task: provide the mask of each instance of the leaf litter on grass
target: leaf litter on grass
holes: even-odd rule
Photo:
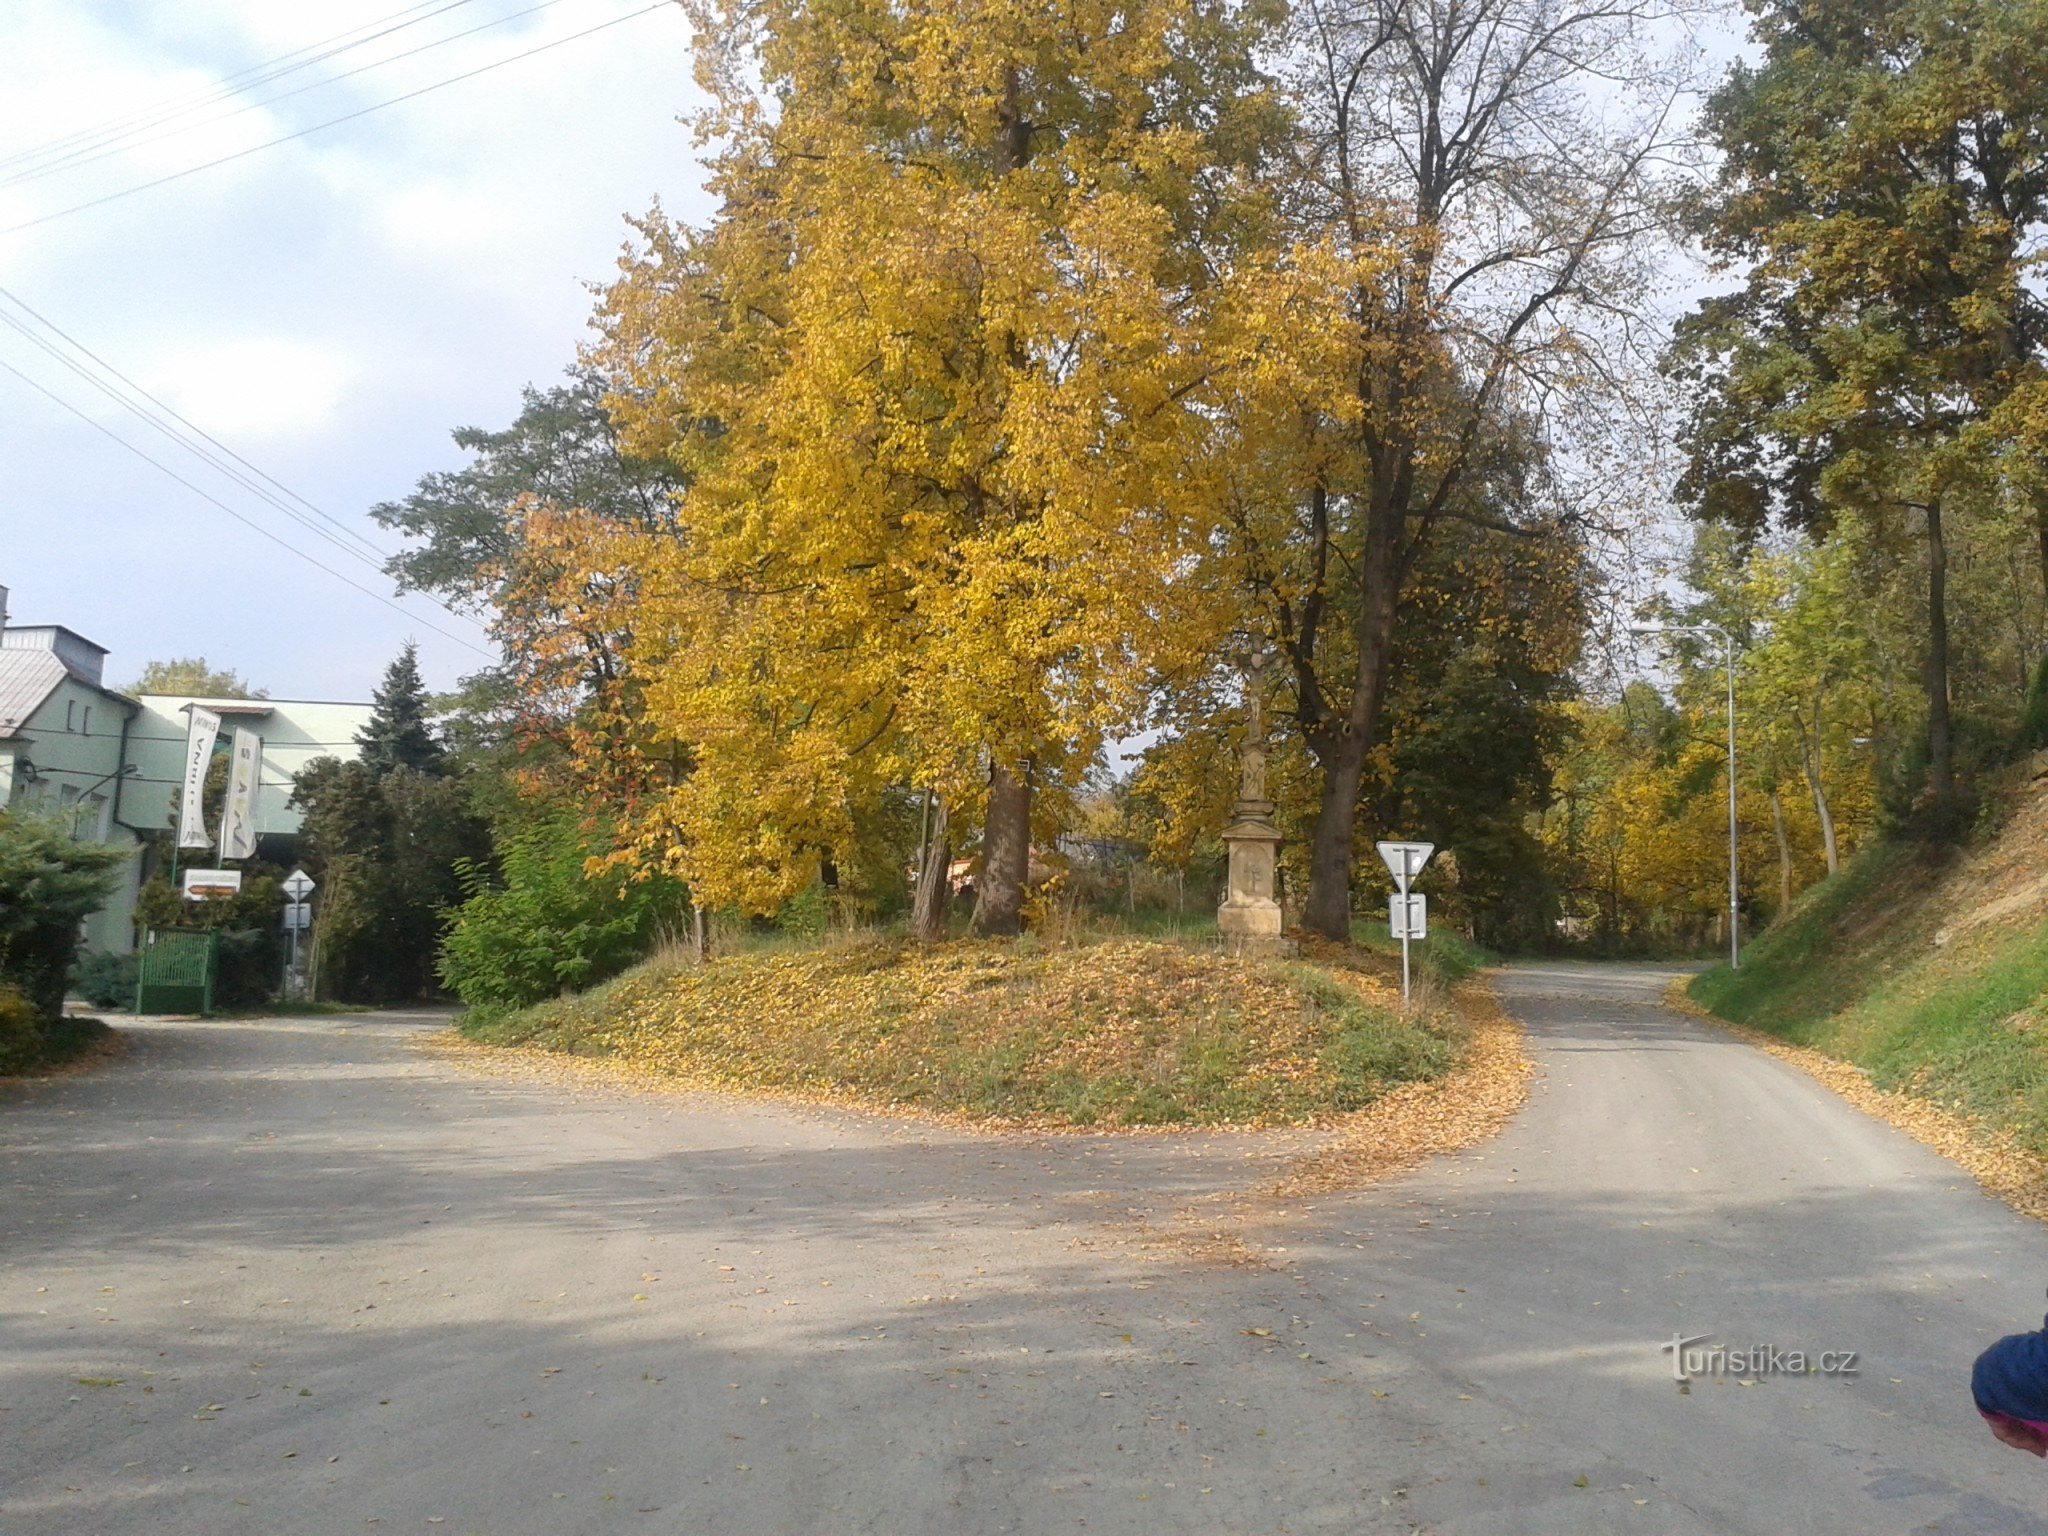
[[[924,948],[885,941],[733,957],[701,967],[645,967],[585,996],[543,1005],[470,1031],[484,1041],[600,1058],[621,1072],[695,1088],[878,1109],[911,1110],[986,1124],[1035,1129],[1326,1124],[1406,1085],[1437,1079],[1456,1064],[1464,1040],[1456,1015],[1439,1007],[1403,1012],[1382,958],[1351,952],[1333,959],[1247,961],[1154,940],[1116,939],[1055,949],[990,940]]]

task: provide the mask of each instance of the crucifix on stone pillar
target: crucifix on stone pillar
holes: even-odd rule
[[[1282,837],[1272,818],[1276,806],[1267,796],[1267,752],[1264,715],[1265,693],[1272,662],[1270,652],[1262,649],[1251,657],[1245,671],[1245,735],[1240,754],[1240,791],[1231,822],[1222,834],[1229,853],[1227,895],[1218,912],[1218,929],[1228,947],[1239,953],[1278,953],[1291,951],[1292,945],[1282,937],[1282,910],[1276,898],[1277,853]]]

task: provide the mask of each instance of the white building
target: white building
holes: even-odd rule
[[[220,699],[183,695],[125,695],[104,685],[106,650],[61,625],[11,625],[6,616],[6,588],[0,588],[0,805],[29,805],[69,817],[75,838],[133,849],[109,903],[86,924],[87,947],[122,952],[133,949],[136,900],[141,884],[157,872],[144,845],[150,833],[173,833],[191,705],[199,704],[223,717],[223,744],[236,725],[256,732],[262,742],[256,799],[257,859],[288,862],[302,816],[289,802],[294,775],[319,756],[353,758],[373,707],[365,703],[270,699]],[[183,862],[214,862],[213,854],[192,849]]]

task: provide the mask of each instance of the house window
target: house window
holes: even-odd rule
[[[76,700],[67,700],[65,732],[72,732],[76,729],[74,717],[76,708]]]
[[[91,708],[89,704],[82,708],[81,723],[81,733],[90,736],[90,720]]]

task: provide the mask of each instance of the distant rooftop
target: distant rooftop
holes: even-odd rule
[[[0,651],[40,652],[54,655],[75,678],[96,687],[104,687],[104,664],[108,650],[62,625],[37,625],[19,626],[10,624],[0,629]]]

